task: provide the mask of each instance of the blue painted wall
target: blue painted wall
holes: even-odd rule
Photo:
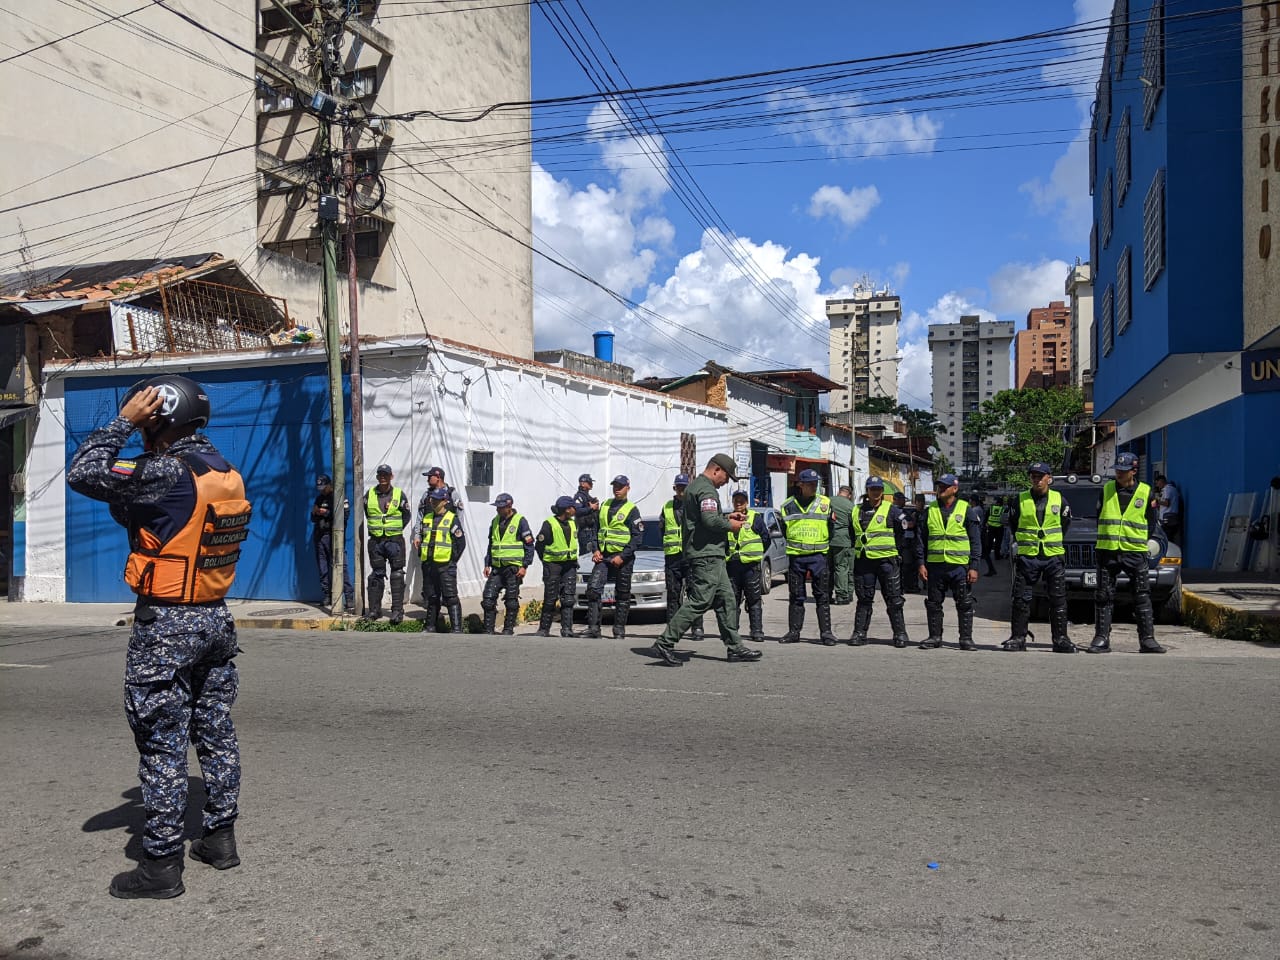
[[[326,368],[321,364],[285,364],[236,370],[226,369],[189,374],[207,388],[214,413],[206,434],[243,475],[254,515],[231,594],[235,598],[320,601],[321,597],[310,538],[310,508],[315,495],[315,476],[330,471],[329,410]],[[74,602],[112,602],[132,600],[132,594],[121,578],[128,545],[123,529],[112,520],[105,505],[69,491],[67,501],[67,600]],[[140,378],[134,373],[124,377],[71,378],[65,381],[68,464],[79,443],[94,429],[110,421],[118,411],[124,392]],[[140,442],[125,453],[142,452]]]

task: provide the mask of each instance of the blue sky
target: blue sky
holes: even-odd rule
[[[963,311],[1022,321],[1029,307],[1062,298],[1067,263],[1087,258],[1089,204],[1083,144],[1079,141],[1096,79],[1100,34],[1004,49],[955,67],[946,87],[992,85],[967,101],[1004,101],[963,108],[954,100],[933,107],[918,79],[923,74],[876,69],[837,91],[815,86],[811,77],[738,113],[731,127],[710,113],[666,116],[674,98],[645,98],[663,133],[638,139],[618,118],[619,109],[605,103],[535,116],[535,125],[593,131],[572,143],[534,143],[534,229],[541,244],[653,311],[638,315],[552,265],[536,262],[538,347],[569,346],[588,351],[590,328],[612,327],[618,332],[618,360],[656,374],[689,372],[700,357],[745,368],[764,366],[764,359],[827,368],[822,301],[864,274],[890,286],[904,298],[902,400],[928,406],[928,352],[923,344],[927,322],[955,320]],[[680,82],[1025,35],[1093,21],[1110,15],[1110,0],[985,0],[981,5],[933,1],[909,5],[811,0],[786,17],[779,4],[762,0],[650,0],[646,5],[582,0],[594,26],[634,87]],[[534,98],[560,97],[596,89],[536,6],[532,11]],[[670,188],[680,161],[708,202],[696,219]],[[1060,84],[1020,98],[1001,94],[1001,85],[1023,76]],[[568,31],[569,19],[601,52],[604,51],[575,0],[559,5]],[[898,104],[867,106],[866,85],[905,81],[886,96]],[[705,230],[714,217],[742,241],[733,247]],[[990,68],[1024,65],[1028,72],[1006,78],[980,75]],[[687,118],[712,117],[709,130],[674,131]],[[739,264],[750,258],[750,280]]]

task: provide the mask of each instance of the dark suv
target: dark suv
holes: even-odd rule
[[[1097,576],[1095,549],[1097,537],[1097,507],[1105,483],[1100,476],[1084,477],[1072,474],[1055,476],[1052,489],[1059,491],[1069,506],[1072,520],[1064,537],[1068,599],[1073,605],[1088,606],[1091,615]],[[1157,531],[1158,537],[1148,541],[1149,570],[1148,574],[1156,620],[1162,623],[1178,623],[1182,615],[1181,549],[1167,540],[1162,531]],[[1117,604],[1124,604],[1129,596],[1128,575],[1120,573],[1117,585]],[[1036,613],[1047,613],[1043,579],[1036,587]]]

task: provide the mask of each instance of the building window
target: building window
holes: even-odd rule
[[[1108,137],[1111,115],[1111,86],[1110,63],[1110,50],[1105,48],[1103,59],[1102,70],[1097,86],[1096,109],[1097,124],[1099,132],[1099,139],[1105,141]]]
[[[1117,264],[1115,312],[1116,316],[1116,330],[1118,334],[1123,335],[1128,327],[1132,317],[1131,276],[1131,247],[1125,246]]]
[[[1109,285],[1104,293],[1099,309],[1099,316],[1101,327],[1101,348],[1104,356],[1110,356],[1114,346],[1114,298],[1113,287]]]
[[[1094,271],[1096,272],[1099,261],[1098,252],[1098,231],[1096,222],[1091,226],[1089,243],[1090,261]]]
[[[1144,239],[1144,289],[1150,291],[1165,267],[1166,254],[1165,243],[1165,171],[1161,169],[1157,171],[1145,198],[1143,227]]]
[[[381,235],[377,232],[359,232],[354,235],[354,242],[355,254],[358,259],[375,258],[379,257],[381,252]]]
[[[1103,248],[1108,247],[1112,234],[1113,215],[1112,202],[1112,172],[1108,169],[1101,192],[1099,218],[1101,229],[1101,243]]]
[[[1112,65],[1115,79],[1122,78],[1128,51],[1129,41],[1129,0],[1115,0],[1112,13],[1111,35],[1110,40],[1112,47]]]
[[[1144,128],[1149,128],[1153,123],[1158,103],[1165,84],[1165,40],[1164,7],[1163,0],[1154,0],[1147,22],[1142,51],[1142,71],[1140,77],[1143,98],[1144,120]]]
[[[1130,119],[1130,111],[1127,106],[1123,113],[1118,129],[1115,143],[1116,149],[1115,167],[1116,185],[1116,206],[1123,206],[1131,180]]]
[[[368,67],[359,69],[340,78],[339,89],[342,95],[353,99],[357,99],[376,95],[379,88],[377,67]]]

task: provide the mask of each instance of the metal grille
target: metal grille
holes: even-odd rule
[[[151,311],[139,311],[128,316],[130,345],[133,351],[190,352],[217,349],[232,349],[270,345],[272,333],[293,327],[285,300],[250,290],[202,280],[189,280],[167,286],[160,283],[162,310],[157,314]]]
[[[1095,548],[1093,544],[1087,544],[1067,543],[1066,550],[1067,566],[1074,569],[1082,568],[1091,569],[1096,567]]]
[[[696,471],[696,438],[694,434],[682,432],[680,438],[680,471],[692,477]]]

